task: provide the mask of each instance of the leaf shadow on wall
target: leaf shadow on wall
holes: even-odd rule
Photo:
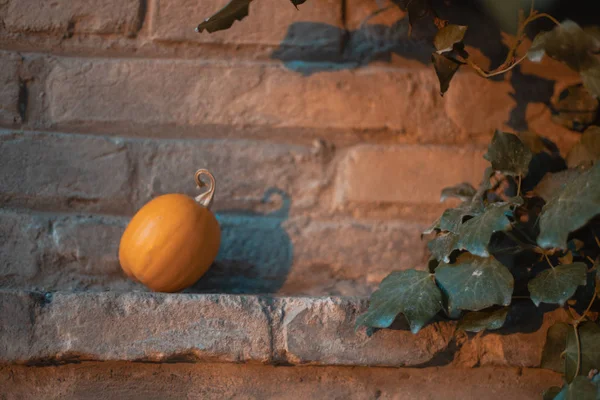
[[[434,50],[433,41],[437,29],[427,17],[413,26],[410,37],[408,18],[404,17],[390,24],[364,23],[356,30],[347,30],[323,23],[299,22],[289,25],[287,35],[270,57],[282,62],[286,68],[308,77],[316,73],[358,69],[373,62],[393,63],[394,56],[414,61],[431,68],[431,73],[435,74],[431,65],[431,55]],[[439,4],[436,9],[441,18],[456,24],[469,26],[465,41],[466,45],[476,49],[489,60],[492,67],[500,65],[504,60],[509,49],[503,42],[503,34],[497,22],[480,8],[474,7],[472,3],[467,1],[447,7]],[[511,95],[517,103],[506,117],[506,124],[516,130],[528,130],[526,115],[528,105],[534,103],[542,103],[549,106],[554,91],[555,81],[523,73],[518,66],[512,72],[509,82],[513,89]],[[536,24],[535,31],[550,29],[548,26]],[[502,81],[506,78],[502,75],[488,79],[495,81]]]
[[[275,188],[268,188],[263,197],[263,203],[268,203],[280,196],[281,208],[266,214],[244,210],[225,210],[216,214],[221,227],[222,237],[220,249],[217,258],[207,273],[197,282],[184,292],[200,293],[256,294],[275,293],[282,287],[286,280],[293,263],[293,245],[289,236],[283,227],[284,222],[288,219],[291,202],[289,195],[281,189]]]

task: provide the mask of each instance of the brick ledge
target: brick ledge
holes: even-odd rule
[[[134,292],[62,292],[48,293],[2,290],[0,296],[0,362],[33,365],[56,364],[86,361],[211,362],[254,363],[281,365],[327,365],[405,367],[422,367],[448,365],[467,367],[490,365],[521,367],[538,367],[547,329],[553,322],[565,318],[559,309],[539,316],[539,325],[526,332],[512,332],[510,327],[501,331],[469,336],[457,330],[452,322],[437,322],[429,325],[416,335],[411,334],[401,317],[395,330],[379,330],[369,338],[363,329],[354,332],[355,317],[366,309],[367,299],[335,297],[314,298],[200,294],[169,294]]]

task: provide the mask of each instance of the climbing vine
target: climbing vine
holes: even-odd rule
[[[403,269],[387,276],[371,297],[368,310],[357,318],[357,327],[365,326],[370,330],[388,328],[401,313],[415,334],[435,317],[456,320],[458,330],[470,332],[499,329],[504,325],[514,300],[532,301],[537,307],[544,303],[563,308],[571,323],[557,323],[548,330],[541,366],[564,373],[564,386],[549,388],[543,399],[600,399],[600,327],[595,310],[600,296],[600,150],[600,126],[590,125],[594,119],[576,117],[566,125],[571,127],[588,125],[579,141],[564,159],[551,141],[529,132],[495,132],[485,157],[491,165],[484,172],[479,189],[465,183],[442,190],[442,199],[457,198],[462,202],[457,207],[448,209],[422,234],[429,237],[428,245],[431,255],[428,265],[418,269]],[[442,95],[449,89],[452,78],[461,66],[468,66],[485,78],[506,73],[525,60],[538,63],[545,55],[561,62],[580,74],[582,84],[569,88],[567,97],[597,105],[600,94],[600,31],[599,27],[583,28],[571,20],[560,22],[550,15],[537,12],[532,5],[527,14],[520,12],[518,32],[504,62],[488,72],[472,61],[462,42],[469,27],[453,24],[439,18],[428,0],[407,0],[404,5],[411,27],[420,19],[430,17],[437,28],[432,59]],[[198,26],[198,32],[227,29],[248,15],[251,0],[231,0],[226,6]],[[517,54],[526,38],[525,31],[529,23],[542,18],[554,22],[553,30],[539,33],[524,54]],[[306,0],[290,0],[295,7]]]

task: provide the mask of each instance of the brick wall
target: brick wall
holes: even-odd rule
[[[12,288],[63,289],[142,289],[123,277],[116,258],[119,237],[131,214],[155,195],[172,192],[194,193],[193,172],[200,167],[211,169],[219,183],[214,206],[225,232],[218,264],[196,290],[243,291],[275,291],[308,294],[368,294],[390,270],[422,266],[427,254],[418,234],[445,208],[438,203],[440,189],[465,180],[477,185],[486,164],[481,157],[494,129],[529,129],[552,138],[565,152],[577,135],[555,125],[545,104],[578,78],[557,63],[527,64],[496,80],[484,80],[466,70],[459,73],[442,99],[429,59],[429,41],[406,35],[407,25],[401,12],[389,11],[361,24],[376,7],[376,0],[310,0],[297,11],[282,0],[263,0],[252,3],[249,18],[224,32],[195,34],[195,25],[223,5],[225,0],[56,0],[9,0],[0,2],[0,252],[0,286]],[[473,23],[467,42],[482,64],[496,63],[504,48],[495,25],[455,9],[462,23]],[[283,200],[262,199],[269,188],[277,188]]]

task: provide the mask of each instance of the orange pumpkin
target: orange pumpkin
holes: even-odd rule
[[[213,213],[209,210],[214,196],[215,186],[214,177],[206,170],[198,170],[195,175],[196,184],[200,187],[208,186],[200,178],[205,175],[210,179],[210,186],[207,191],[194,199],[184,194],[168,194],[156,197],[141,208],[133,217],[122,236],[119,248],[119,260],[122,268],[127,275],[139,281],[154,291],[167,292],[178,292],[192,285],[207,271],[217,255],[219,249],[221,236],[220,227]]]

